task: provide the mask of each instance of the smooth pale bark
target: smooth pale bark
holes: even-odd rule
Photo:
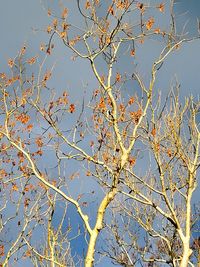
[[[189,182],[188,195],[186,203],[186,221],[185,232],[185,236],[184,238],[181,234],[180,237],[182,237],[183,247],[183,251],[180,267],[188,267],[189,260],[192,253],[193,252],[191,248],[190,250],[190,246],[191,228],[191,202],[192,194],[195,188],[194,183],[194,176],[193,174],[194,170],[192,170],[189,175]],[[194,165],[195,167],[195,164]]]
[[[85,260],[85,267],[92,267],[94,262],[95,247],[99,233],[103,227],[103,223],[105,212],[107,207],[114,198],[117,192],[117,191],[116,187],[113,187],[105,196],[102,201],[100,205],[97,213],[97,217],[95,226],[91,232],[89,241],[88,248]]]
[[[188,267],[189,259],[192,253],[192,250],[190,249],[189,240],[187,240],[183,245],[183,254],[181,262],[179,267]]]
[[[88,247],[87,254],[85,260],[85,267],[91,267],[93,266],[94,258],[95,247],[98,235],[98,230],[93,230],[90,238]]]

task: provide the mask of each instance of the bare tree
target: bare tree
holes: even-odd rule
[[[4,189],[1,206],[4,214],[11,204],[14,216],[2,218],[1,228],[4,232],[6,225],[20,218],[16,237],[6,246],[6,238],[1,241],[2,266],[8,266],[9,261],[15,261],[19,258],[30,258],[34,266],[78,266],[84,263],[86,267],[92,266],[104,256],[108,256],[111,260],[124,266],[136,266],[136,264],[151,266],[194,266],[193,250],[198,250],[197,241],[192,241],[192,229],[197,220],[193,218],[192,197],[197,185],[199,162],[199,102],[190,97],[183,104],[179,99],[179,85],[171,89],[165,101],[156,89],[158,74],[167,58],[180,50],[183,43],[189,43],[196,40],[176,32],[176,23],[173,11],[173,0],[170,4],[146,4],[128,0],[120,1],[80,1],[76,1],[80,19],[79,25],[74,25],[69,20],[69,10],[64,7],[59,17],[48,8],[48,15],[53,17],[53,21],[47,28],[47,32],[50,36],[48,44],[40,46],[41,57],[26,58],[26,47],[23,47],[15,59],[10,59],[8,63],[11,70],[9,74],[1,73],[1,124],[0,128],[1,142],[1,184]],[[72,60],[79,58],[90,63],[91,71],[97,82],[97,88],[86,98],[91,99],[87,105],[83,102],[79,105],[73,102],[66,91],[61,92],[51,89],[51,78],[53,74],[53,67],[45,71],[45,62],[52,53],[54,48],[53,41],[56,36],[61,39],[65,47],[73,53]],[[131,65],[128,61],[134,61],[143,43],[156,40],[161,43],[157,57],[153,60],[149,74],[149,79],[144,78],[135,62]],[[74,253],[69,245],[75,237],[78,241],[83,236],[85,241],[86,252]],[[69,206],[82,222],[76,233],[74,226],[66,221]],[[170,26],[165,29],[159,28],[158,14],[164,13],[166,7],[170,12],[170,16],[166,15]],[[60,202],[63,206],[62,215],[57,226],[55,212]],[[39,224],[38,233],[43,233],[44,237],[39,246],[37,239],[33,234]],[[124,72],[121,63],[123,55],[129,67]],[[38,64],[38,69],[33,75],[30,67]],[[100,238],[107,241],[103,245]],[[94,182],[95,190],[90,186]],[[127,94],[126,87],[130,88]]]

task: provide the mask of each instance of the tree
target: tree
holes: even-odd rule
[[[26,58],[26,47],[23,47],[15,59],[9,59],[8,64],[10,68],[9,74],[1,73],[1,124],[0,128],[1,146],[1,241],[0,249],[2,260],[2,267],[19,260],[32,261],[33,266],[82,266],[91,267],[104,256],[123,266],[161,266],[194,266],[198,259],[198,239],[193,240],[192,231],[198,223],[198,214],[192,206],[192,197],[197,185],[198,168],[200,164],[199,155],[199,101],[192,97],[185,99],[184,103],[179,100],[180,91],[178,81],[164,100],[157,90],[156,81],[165,61],[179,51],[182,45],[197,40],[177,33],[172,1],[170,5],[161,3],[157,4],[137,3],[133,0],[93,1],[77,1],[81,25],[75,26],[71,23],[68,9],[64,7],[59,18],[49,8],[48,15],[54,19],[47,28],[47,32],[50,36],[48,44],[40,47],[40,57]],[[85,60],[89,62],[92,73],[97,81],[97,86],[91,94],[87,92],[88,105],[84,102],[78,104],[72,101],[67,91],[62,92],[51,89],[51,79],[53,75],[53,67],[45,70],[45,61],[52,55],[54,47],[53,42],[54,38],[61,39],[65,47],[73,52],[72,60]],[[137,65],[136,57],[143,44],[156,39],[159,43],[158,53],[151,66],[149,79],[143,77]],[[86,251],[81,255],[71,249],[70,244],[74,238],[78,240],[84,236]],[[170,16],[166,15],[171,27],[164,29],[158,27],[157,16],[166,9],[170,9]],[[65,219],[73,212],[80,222],[78,227]],[[121,69],[121,62],[124,55],[128,68],[125,72]],[[16,224],[17,231],[9,238],[9,228]],[[31,67],[37,64],[39,68],[33,74]],[[95,190],[90,190],[90,183],[95,183]],[[84,194],[79,188],[85,183]],[[61,216],[55,215],[59,207]],[[44,235],[42,246],[40,235]],[[92,211],[97,204],[96,212]],[[99,238],[107,241],[102,243]],[[131,66],[128,60],[134,62]]]

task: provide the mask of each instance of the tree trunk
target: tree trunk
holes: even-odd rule
[[[96,223],[94,228],[90,233],[90,238],[88,246],[87,253],[85,259],[85,267],[91,267],[93,266],[95,251],[96,242],[99,234],[103,227],[103,223],[104,217],[106,210],[107,207],[114,198],[117,192],[117,191],[116,187],[113,187],[105,196],[101,202],[98,210],[97,215]]]
[[[192,250],[190,248],[189,239],[183,243],[183,254],[180,265],[179,267],[188,267],[188,265],[189,259],[192,253]]]
[[[94,258],[95,249],[97,237],[98,237],[98,232],[97,230],[93,230],[89,241],[88,248],[85,260],[85,267],[91,267],[93,266]]]

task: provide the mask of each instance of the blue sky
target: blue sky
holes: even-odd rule
[[[0,69],[4,68],[8,58],[15,56],[22,46],[25,44],[29,47],[28,52],[31,56],[37,54],[40,43],[44,43],[48,41],[48,36],[44,31],[49,20],[46,13],[45,7],[50,7],[55,10],[59,11],[57,1],[49,0],[44,1],[38,0],[21,0],[15,1],[11,0],[7,0],[1,2],[0,17],[1,28],[0,31],[1,36],[0,51],[0,60],[1,64]],[[187,95],[191,93],[196,96],[199,92],[200,76],[198,75],[200,66],[199,53],[200,42],[196,41],[190,45],[185,45],[182,51],[167,60],[166,66],[160,74],[160,79],[165,87],[160,90],[166,91],[169,84],[169,79],[172,79],[175,73],[182,86],[183,94]],[[89,66],[86,61],[78,60],[72,63],[69,59],[69,52],[59,41],[55,41],[56,47],[55,52],[51,60],[57,64],[55,70],[55,85],[57,85],[59,79],[59,85],[66,86],[73,88],[77,88],[77,91],[72,90],[72,94],[76,96],[76,92],[80,93],[79,87],[84,87],[91,88],[96,82],[91,75]],[[188,1],[184,0],[178,0],[174,8],[178,14],[185,14],[179,16],[181,26],[185,21],[189,30],[194,33],[197,25],[197,17],[200,17],[200,2],[197,0]],[[141,54],[138,54],[140,68],[147,72],[154,54],[157,55],[157,47],[158,43],[152,42],[152,49],[149,49],[149,43],[147,48],[143,47]],[[74,8],[71,0],[62,2],[67,6],[71,6],[71,17],[77,21],[76,13],[73,17]],[[121,64],[122,69],[124,63]]]
[[[48,37],[44,30],[49,21],[46,11],[44,7],[50,7],[58,11],[57,1],[49,0],[44,1],[36,0],[5,0],[1,1],[0,18],[0,34],[1,38],[0,47],[0,72],[5,71],[8,58],[13,58],[25,43],[28,47],[28,55],[32,56],[38,54],[39,45],[48,41]],[[198,40],[188,45],[184,45],[182,49],[174,54],[173,57],[169,57],[160,72],[156,86],[161,90],[163,95],[166,95],[175,76],[181,85],[181,95],[183,100],[185,96],[193,94],[196,99],[199,95],[200,89],[200,41]],[[70,59],[70,54],[60,41],[55,41],[56,47],[49,64],[56,62],[56,66],[52,82],[52,86],[61,90],[65,88],[70,88],[71,97],[78,102],[83,95],[84,90],[92,90],[96,85],[96,81],[91,73],[88,63],[82,60],[78,60],[73,63]],[[196,32],[197,17],[200,17],[200,0],[181,0],[176,2],[175,12],[179,15],[179,26],[187,22],[186,28],[194,35]],[[143,49],[138,53],[137,57],[140,64],[140,69],[147,78],[149,74],[149,68],[152,62],[155,57],[160,46],[159,42],[153,40],[151,44],[151,48],[144,45]],[[67,6],[69,5],[73,11],[73,7],[72,0],[62,2]],[[77,23],[77,17],[72,11],[72,19]],[[120,68],[126,68],[126,62],[122,62]],[[105,262],[107,267],[113,266],[111,263]]]

